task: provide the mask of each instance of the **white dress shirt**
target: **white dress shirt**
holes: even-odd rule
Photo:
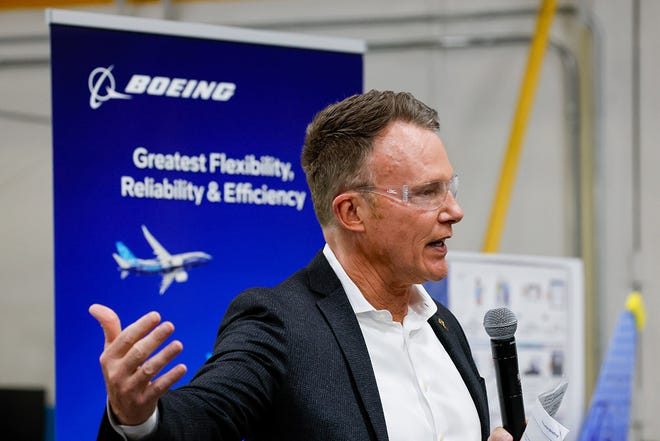
[[[481,436],[480,420],[475,405],[459,372],[427,321],[437,312],[437,307],[422,285],[416,285],[417,295],[412,298],[402,324],[394,321],[389,311],[375,309],[366,299],[338,262],[330,247],[326,245],[322,251],[340,280],[359,322],[371,360],[381,400],[390,441],[458,441],[479,440]]]

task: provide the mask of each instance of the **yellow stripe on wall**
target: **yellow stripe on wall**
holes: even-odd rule
[[[525,74],[520,88],[516,110],[512,124],[508,146],[500,173],[498,186],[492,206],[485,239],[481,250],[486,253],[494,253],[498,252],[505,224],[509,204],[522,151],[524,137],[532,107],[545,52],[556,7],[556,0],[543,0],[538,11],[536,29],[530,46]]]

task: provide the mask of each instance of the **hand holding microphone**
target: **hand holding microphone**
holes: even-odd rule
[[[491,339],[491,347],[497,381],[499,401],[503,426],[513,437],[516,441],[521,439],[526,426],[521,384],[517,358],[517,352],[514,334],[517,328],[517,320],[513,312],[506,308],[489,309],[484,318],[484,327]]]

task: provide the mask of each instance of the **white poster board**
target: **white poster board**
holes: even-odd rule
[[[576,439],[582,419],[584,403],[584,318],[583,301],[584,295],[582,262],[578,259],[453,252],[448,256],[449,272],[446,282],[427,285],[431,295],[445,301],[462,324],[471,346],[475,362],[486,381],[492,427],[501,425],[497,389],[489,337],[483,327],[483,319],[486,312],[492,308],[507,307],[517,316],[518,326],[515,336],[518,350],[518,359],[526,412],[530,410],[538,394],[552,388],[564,377],[569,381],[568,390],[555,418],[572,431],[566,439]]]

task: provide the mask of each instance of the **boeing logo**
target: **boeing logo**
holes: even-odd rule
[[[91,72],[88,78],[88,84],[90,95],[89,105],[94,110],[99,108],[103,102],[113,98],[124,99],[128,99],[132,98],[128,95],[120,93],[115,90],[116,86],[115,80],[111,72],[113,66],[107,67],[109,68],[98,67]],[[101,88],[105,85],[104,89]]]
[[[174,98],[211,100],[218,101],[227,101],[235,94],[236,84],[229,82],[221,82],[179,78],[173,78],[162,76],[152,76],[134,73],[124,88],[123,93],[116,90],[116,82],[112,72],[113,66],[108,67],[96,67],[90,74],[88,80],[90,95],[89,105],[93,110],[97,109],[105,102],[111,99],[131,99],[133,95],[147,94],[153,96],[164,96]]]

